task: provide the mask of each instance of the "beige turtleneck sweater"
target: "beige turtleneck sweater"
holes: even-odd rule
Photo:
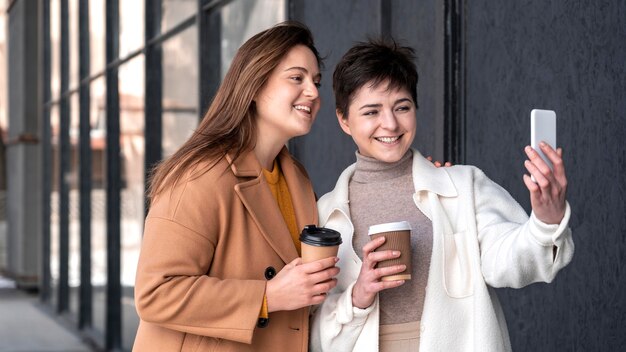
[[[399,287],[380,292],[380,324],[385,325],[419,321],[422,313],[432,249],[432,223],[416,206],[413,200],[414,189],[412,173],[412,152],[410,149],[397,163],[386,163],[357,153],[356,169],[349,185],[349,193],[350,211],[355,230],[352,246],[362,260],[362,247],[369,241],[368,230],[369,226],[387,222],[407,221],[411,224],[412,278]]]

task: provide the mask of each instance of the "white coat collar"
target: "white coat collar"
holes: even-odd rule
[[[413,155],[412,174],[415,190],[418,195],[420,191],[432,192],[445,197],[456,197],[458,193],[445,167],[438,168],[431,162],[422,156],[420,152],[412,148]],[[349,220],[349,182],[356,169],[356,163],[353,163],[342,172],[337,181],[335,188],[320,199],[320,218],[321,224],[326,223],[333,212],[336,210],[341,211]]]
[[[438,168],[431,162],[422,156],[420,152],[413,148],[413,164],[412,169],[415,192],[424,191],[432,192],[445,197],[456,197],[458,194],[456,189],[445,167]]]

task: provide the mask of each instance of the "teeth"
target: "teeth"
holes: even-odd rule
[[[384,143],[392,143],[399,139],[399,137],[397,136],[395,137],[377,137],[376,139]]]
[[[296,105],[293,107],[297,110],[304,111],[310,113],[311,111],[310,107],[301,105]]]

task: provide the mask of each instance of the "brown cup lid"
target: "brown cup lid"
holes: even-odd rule
[[[339,232],[329,228],[319,227],[315,225],[306,225],[302,231],[299,237],[301,242],[312,246],[331,246],[340,245],[342,242],[341,235]]]

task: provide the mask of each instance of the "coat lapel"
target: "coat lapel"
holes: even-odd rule
[[[290,234],[276,201],[273,196],[262,174],[262,169],[252,150],[242,154],[238,159],[233,162],[231,156],[227,154],[227,159],[231,165],[231,169],[237,177],[243,178],[243,181],[234,186],[235,191],[263,236],[270,245],[286,264],[299,256],[293,243]]]

